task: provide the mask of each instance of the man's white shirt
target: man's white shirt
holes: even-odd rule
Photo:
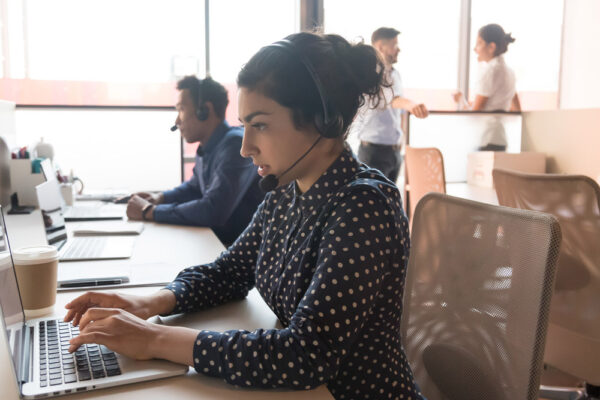
[[[386,87],[382,88],[383,99],[381,99],[377,108],[373,108],[374,103],[370,101],[368,97],[365,98],[365,104],[360,108],[354,121],[350,128],[350,135],[357,135],[360,141],[378,144],[389,145],[394,145],[398,144],[403,133],[401,127],[401,116],[403,110],[391,106],[393,98],[403,96],[403,91],[401,77],[397,69],[391,68],[388,74],[388,80],[392,84],[391,87]]]

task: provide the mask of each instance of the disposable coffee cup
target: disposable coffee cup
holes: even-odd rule
[[[57,284],[58,252],[53,246],[34,246],[30,247],[24,247],[13,251],[13,259],[23,307],[27,318],[33,318],[52,313],[56,299]]]

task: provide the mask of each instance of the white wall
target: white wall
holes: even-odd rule
[[[531,111],[523,113],[522,146],[522,151],[536,151],[545,153],[547,157],[547,172],[554,173],[583,174],[600,181],[600,160],[598,156],[598,149],[600,145],[600,108],[594,109],[564,110]]]
[[[560,107],[564,109],[585,108],[600,108],[600,0],[565,0],[564,29],[563,40],[560,97]]]

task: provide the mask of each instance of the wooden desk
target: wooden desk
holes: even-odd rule
[[[494,188],[482,187],[468,184],[465,182],[461,183],[446,183],[446,193],[449,195],[495,205],[498,205],[498,199]]]
[[[314,400],[330,400],[334,398],[324,385],[310,391],[268,390],[248,390],[238,389],[221,380],[200,375],[191,368],[187,375],[155,381],[139,383],[84,393],[70,395],[64,399],[112,399],[117,400],[128,399],[176,399],[215,400],[219,399],[274,400],[283,398],[291,400],[309,399]],[[252,290],[246,300],[227,304],[210,310],[193,314],[153,319],[159,323],[220,331],[231,329],[243,329],[272,328],[279,327],[277,318],[266,305],[256,290]],[[12,374],[4,334],[0,338],[0,397],[4,400],[19,399],[18,391]],[[64,316],[64,305],[80,293],[58,293],[54,314],[58,317]],[[120,292],[136,294],[152,294],[157,288],[144,287],[121,289]]]
[[[144,230],[137,240],[132,258],[124,260],[65,262],[59,264],[59,280],[95,276],[107,276],[107,271],[121,271],[133,265],[143,268],[149,265],[158,265],[169,270],[173,277],[184,267],[212,261],[225,249],[211,230],[206,228],[186,227],[145,222]],[[99,398],[104,399],[163,399],[167,398],[186,399],[267,399],[334,399],[324,386],[311,391],[274,391],[237,389],[220,380],[203,376],[190,369],[187,375],[178,377],[71,395],[67,399]],[[178,316],[154,320],[167,324],[183,325],[200,329],[214,330],[272,328],[277,327],[278,320],[254,289],[246,300],[229,304],[193,315]],[[39,210],[29,215],[11,215],[6,217],[9,239],[13,248],[46,243]],[[0,336],[0,399],[18,399],[18,393],[11,371],[3,332]],[[54,314],[58,317],[64,316],[64,304],[83,292],[63,292],[58,294]],[[154,293],[159,288],[153,287],[119,289],[122,292],[140,294]],[[103,224],[99,221],[93,224]]]
[[[126,275],[133,270],[157,274],[159,271],[161,277],[172,277],[166,280],[174,278],[179,271],[188,266],[211,262],[225,249],[212,230],[208,228],[191,227],[145,222],[143,232],[137,237],[132,257],[128,259],[117,260],[73,261],[59,263],[58,280]],[[15,249],[23,246],[40,245],[46,245],[46,239],[39,209],[28,215],[6,215],[6,223],[11,247]],[[104,224],[111,224],[115,221],[96,221],[88,223],[100,226]],[[67,223],[68,235],[73,224]]]

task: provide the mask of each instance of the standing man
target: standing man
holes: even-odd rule
[[[395,183],[397,179],[402,160],[400,155],[402,131],[401,127],[402,123],[401,118],[403,111],[408,111],[419,118],[427,117],[428,111],[424,104],[417,104],[403,96],[402,84],[400,74],[393,66],[396,62],[400,51],[397,37],[400,32],[393,28],[382,27],[372,32],[371,45],[378,51],[384,62],[387,74],[387,80],[392,86],[383,89],[385,102],[376,106],[368,100],[359,112],[350,132],[357,134],[360,141],[358,156],[359,160],[374,168],[378,169],[387,177]]]
[[[191,179],[173,189],[158,193],[137,193],[128,201],[127,214],[130,219],[153,221],[175,224],[210,227],[224,244],[231,244],[246,227],[264,196],[258,185],[259,176],[257,170],[250,159],[241,157],[240,152],[244,130],[239,127],[230,127],[225,120],[225,113],[228,103],[227,91],[223,86],[209,77],[201,81],[193,76],[186,76],[176,84],[179,94],[176,108],[178,114],[175,123],[186,143],[199,143],[196,155],[196,160]]]

